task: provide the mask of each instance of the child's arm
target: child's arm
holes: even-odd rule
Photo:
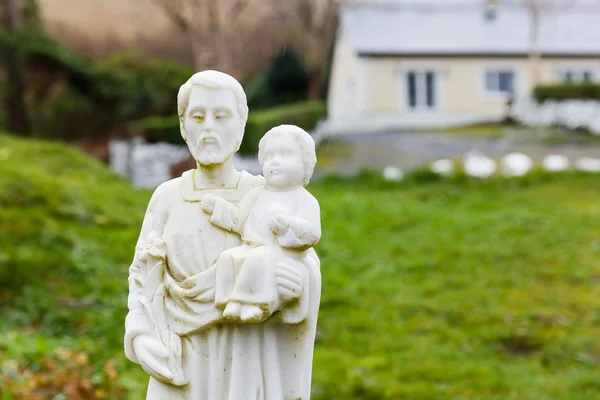
[[[216,226],[228,231],[237,233],[241,235],[245,221],[248,217],[249,211],[256,199],[259,192],[256,188],[249,191],[241,200],[239,206],[236,206],[219,197],[209,194],[205,195],[201,201],[201,205],[204,211],[210,215],[210,222]]]
[[[225,230],[232,232],[240,233],[237,222],[239,219],[238,207],[237,207],[221,198],[208,193],[201,200],[201,206],[204,212],[210,215],[210,222],[214,225]]]
[[[320,210],[318,202],[313,196],[306,192],[307,195],[302,197],[297,216],[282,216],[272,217],[275,219],[269,224],[272,224],[278,241],[282,247],[300,251],[305,250],[317,244],[321,237],[320,214]]]

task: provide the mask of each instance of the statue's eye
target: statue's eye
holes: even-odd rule
[[[215,118],[218,120],[226,120],[228,117],[228,115],[224,113],[219,113],[221,114],[217,114]]]
[[[193,115],[193,117],[196,121],[200,122],[204,122],[205,118],[203,115]]]

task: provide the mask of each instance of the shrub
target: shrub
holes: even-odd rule
[[[180,133],[179,119],[174,115],[167,117],[147,117],[135,123],[134,124],[134,130],[141,133],[149,142],[165,142],[173,144],[184,144],[184,141]]]
[[[176,109],[176,97],[180,86],[193,74],[193,70],[168,61],[158,60],[148,61],[132,53],[119,54],[101,62],[94,62],[74,53],[39,30],[26,29],[16,32],[0,31],[0,58],[12,59],[22,73],[25,86],[26,110],[31,123],[30,134],[41,137],[67,139],[79,137],[97,137],[111,131],[116,126],[148,116],[167,116]],[[9,88],[0,89],[0,100],[5,101]]]
[[[52,100],[42,107],[38,107],[35,113],[30,113],[30,119],[34,128],[34,136],[51,139],[69,140],[80,139],[88,137],[98,137],[110,130],[117,120],[117,116],[106,112],[106,110],[93,102],[86,96],[72,89],[68,89],[59,95],[55,95]]]
[[[258,149],[258,143],[262,137],[269,129],[282,124],[291,124],[296,125],[306,130],[312,130],[325,115],[326,110],[324,102],[303,102],[284,106],[276,107],[268,110],[252,113],[251,111],[246,127],[244,140],[239,151],[244,154],[255,154]]]
[[[101,93],[103,97],[117,102],[117,112],[125,118],[137,118],[150,115],[159,116],[166,116],[176,110],[176,99],[179,88],[184,83],[192,76],[193,70],[168,61],[161,60],[145,61],[132,54],[125,53],[111,57],[97,66],[94,77],[98,86],[97,91]]]
[[[600,84],[585,83],[581,84],[569,83],[560,83],[558,84],[537,86],[534,90],[533,96],[538,103],[542,103],[546,101],[560,101],[577,99],[580,100],[596,100],[600,101]]]
[[[252,109],[264,109],[291,103],[300,102],[306,99],[308,88],[308,72],[306,66],[297,53],[293,50],[291,46],[286,46],[274,56],[269,67],[256,76],[245,88],[248,100],[249,107]]]

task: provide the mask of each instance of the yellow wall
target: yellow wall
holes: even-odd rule
[[[335,118],[345,116],[357,115],[359,106],[357,97],[359,79],[357,79],[359,63],[352,46],[347,37],[341,32],[336,42],[334,53],[331,76],[329,84],[328,107],[328,117]],[[365,67],[364,62],[360,66]]]
[[[507,57],[471,58],[461,57],[425,58],[377,57],[365,59],[367,65],[365,78],[369,101],[366,105],[367,111],[371,113],[398,113],[406,112],[406,90],[404,73],[408,69],[433,69],[440,72],[438,76],[440,94],[438,111],[451,114],[474,114],[496,116],[502,116],[505,109],[506,98],[489,96],[484,90],[484,71],[489,68],[509,68],[515,71],[515,88],[517,95],[528,95],[534,87],[529,60],[524,57]],[[563,68],[585,68],[595,71],[596,79],[600,79],[600,57],[595,59],[575,58],[543,58],[540,65],[540,80],[544,83],[559,81],[559,70]]]

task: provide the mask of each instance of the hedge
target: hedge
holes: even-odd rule
[[[293,50],[292,46],[286,46],[280,51],[274,55],[268,68],[262,71],[244,87],[247,97],[249,107],[254,110],[261,109],[267,109],[281,105],[294,103],[304,101],[307,97],[309,82],[309,77],[307,68],[301,57]]]
[[[308,131],[312,130],[325,115],[325,104],[321,102],[303,102],[260,111],[251,111],[246,126],[244,138],[240,150],[240,154],[256,154],[258,149],[258,143],[264,134],[273,127],[283,124],[291,124],[299,126]],[[154,142],[162,141],[177,144],[184,144],[180,134],[179,121],[175,115],[170,117],[146,117],[135,123],[134,128],[148,140]]]
[[[289,124],[296,125],[308,131],[314,129],[318,122],[325,116],[326,112],[325,103],[320,101],[298,103],[277,107],[262,111],[250,112],[249,118],[246,126],[244,138],[240,150],[242,154],[255,154],[258,150],[258,144],[263,135],[270,129],[281,124]]]
[[[0,60],[10,60],[16,63],[24,75],[28,117],[31,123],[30,135],[69,140],[79,137],[101,137],[120,125],[148,116],[165,116],[171,114],[175,108],[174,101],[181,85],[194,73],[193,69],[165,60],[148,61],[134,53],[118,54],[99,62],[83,57],[73,52],[39,29],[24,29],[16,31],[8,31],[0,28]],[[1,82],[7,87],[0,88],[0,102],[5,101],[10,88],[10,82]],[[28,79],[31,75],[37,79]]]
[[[539,103],[547,101],[582,100],[596,100],[600,101],[600,84],[586,83],[581,84],[569,83],[562,83],[558,84],[537,86],[534,90],[533,95],[534,99]]]
[[[133,124],[134,131],[139,134],[145,137],[146,140],[150,142],[165,142],[175,144],[185,144],[180,132],[179,118],[176,116],[163,117],[155,116],[144,118]]]

